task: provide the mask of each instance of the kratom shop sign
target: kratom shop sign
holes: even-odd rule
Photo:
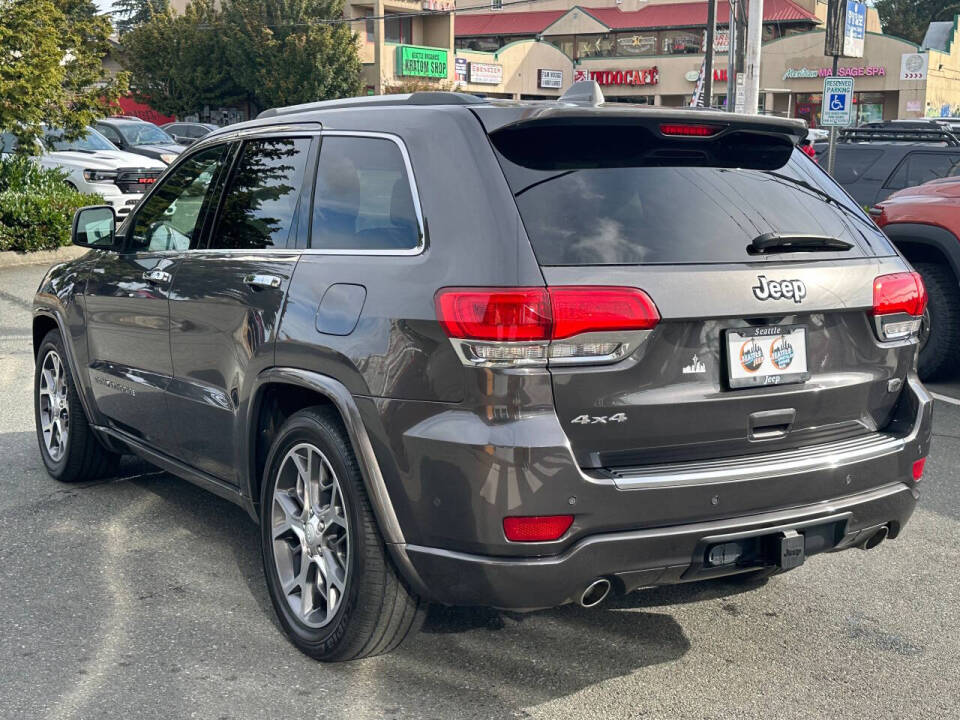
[[[406,76],[436,78],[447,78],[448,51],[442,49],[405,45],[399,45],[396,50],[396,71],[398,76]]]

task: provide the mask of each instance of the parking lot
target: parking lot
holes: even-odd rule
[[[119,479],[77,486],[58,485],[45,474],[37,449],[33,421],[30,302],[44,268],[32,266],[0,270],[0,714],[4,718],[642,718],[955,717],[960,699],[960,583],[955,569],[960,563],[960,401],[938,400],[935,415],[935,437],[922,487],[921,504],[902,536],[871,551],[817,556],[790,574],[748,584],[721,581],[641,591],[588,610],[573,607],[522,615],[487,610],[432,608],[423,631],[391,655],[340,665],[321,665],[301,655],[285,640],[276,623],[262,576],[256,529],[243,510],[138,461],[126,460]],[[944,398],[960,398],[959,382],[930,387]]]

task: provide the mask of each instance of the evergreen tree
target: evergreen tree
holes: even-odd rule
[[[956,0],[876,0],[874,6],[878,12],[884,33],[905,39],[918,44],[922,42],[930,22],[952,20],[960,11],[960,3]]]
[[[118,34],[123,35],[133,29],[149,22],[153,17],[166,13],[169,9],[169,0],[115,0],[113,7],[113,19]]]

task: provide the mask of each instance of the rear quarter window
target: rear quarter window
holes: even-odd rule
[[[848,185],[859,181],[864,175],[882,156],[884,151],[880,149],[869,149],[854,147],[839,147],[837,153],[834,171],[834,176],[841,185]],[[826,157],[824,152],[824,162]]]

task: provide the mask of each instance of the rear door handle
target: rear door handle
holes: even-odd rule
[[[263,288],[266,289],[274,289],[279,288],[282,284],[282,280],[279,276],[260,274],[249,274],[244,277],[243,283],[257,289]]]
[[[171,282],[172,278],[171,274],[162,270],[150,270],[143,273],[143,279],[154,284],[168,284]]]

